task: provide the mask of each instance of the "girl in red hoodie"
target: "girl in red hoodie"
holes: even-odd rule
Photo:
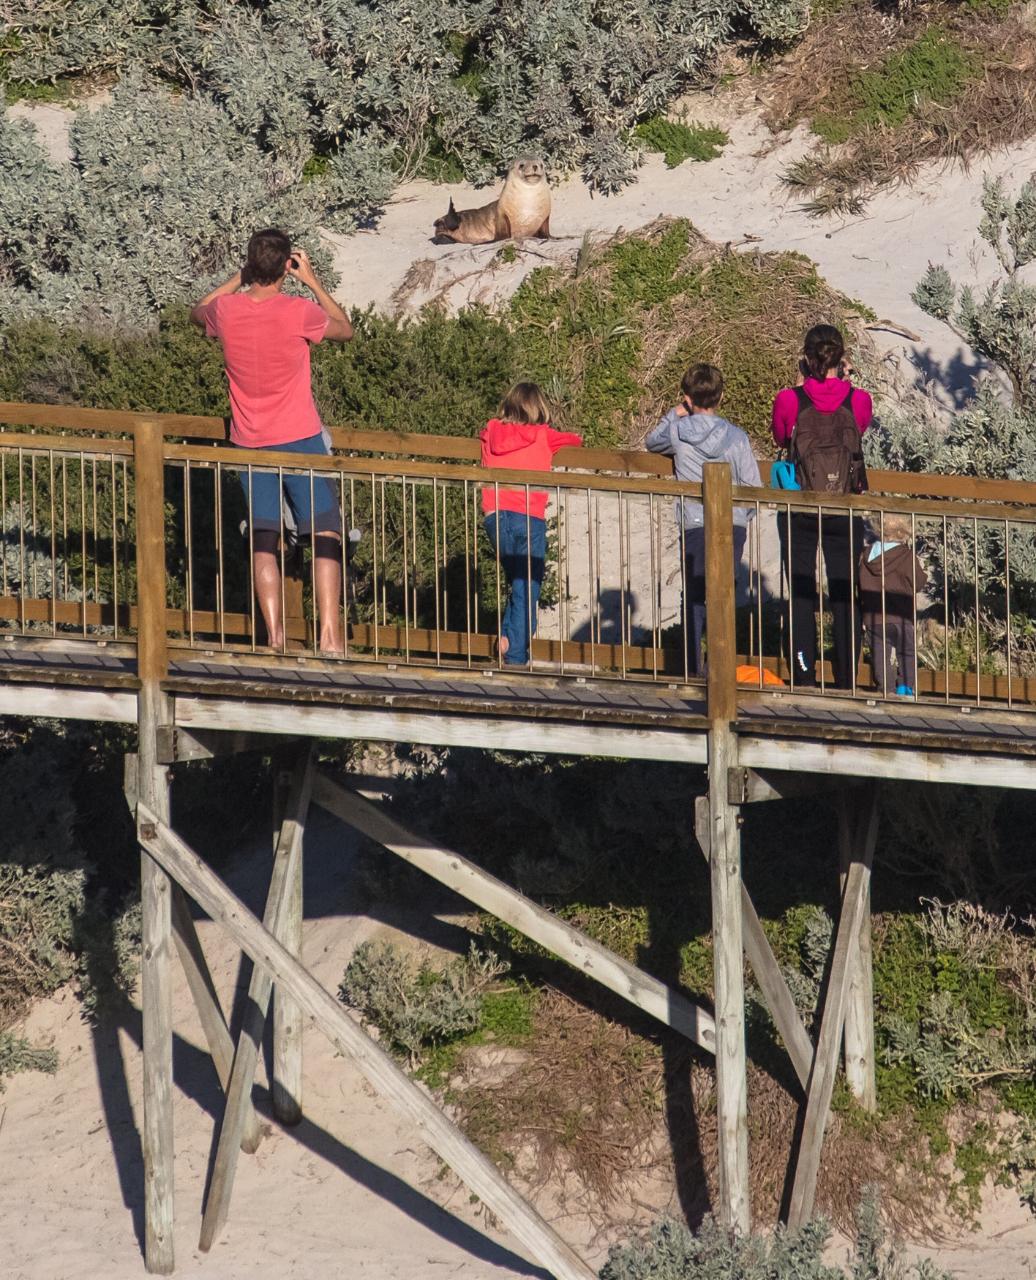
[[[856,563],[863,545],[863,528],[861,520],[827,510],[822,515],[807,511],[777,518],[782,556],[791,586],[789,652],[792,685],[802,688],[816,685],[817,548],[821,545],[828,583],[825,605],[832,612],[834,652],[833,671],[835,688],[851,689],[860,647],[861,626],[860,611],[853,597],[852,584]],[[843,374],[848,372],[842,335],[834,326],[823,324],[810,328],[805,337],[801,369],[803,377],[800,387],[780,390],[773,404],[772,431],[776,443],[784,448],[790,444],[804,397],[823,415],[850,410],[861,435],[867,430],[872,418],[872,399],[867,392],[853,386]]]
[[[500,622],[499,655],[507,664],[524,665],[529,662],[531,638],[535,634],[537,609],[546,558],[546,491],[535,489],[513,489],[494,485],[483,488],[482,501],[486,531],[509,586],[509,597]],[[554,454],[561,448],[580,446],[581,436],[552,429],[549,406],[538,385],[522,381],[512,388],[503,401],[500,419],[491,419],[480,435],[482,467],[528,471],[550,471]]]

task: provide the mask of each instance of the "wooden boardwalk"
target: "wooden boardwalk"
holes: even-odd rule
[[[881,699],[863,668],[851,694],[760,686],[763,671],[788,675],[757,549],[748,601],[737,617],[731,566],[734,501],[791,523],[795,511],[817,511],[816,496],[732,489],[727,467],[710,465],[701,486],[674,482],[656,455],[574,449],[547,483],[560,520],[555,561],[558,635],[534,641],[532,670],[512,671],[492,658],[502,599],[479,549],[479,488],[510,477],[473,468],[475,441],[335,431],[338,449],[381,456],[307,459],[303,469],[337,487],[343,522],[362,512],[372,541],[361,612],[343,548],[342,618],[354,647],[331,662],[317,655],[302,576],[286,577],[282,652],[264,651],[246,567],[249,542],[226,513],[242,467],[300,468],[298,456],[227,451],[220,420],[115,414],[45,406],[0,405],[0,422],[93,433],[93,439],[0,430],[0,484],[32,500],[2,511],[0,575],[0,714],[136,724],[138,750],[126,758],[126,792],[141,843],[146,1267],[157,1274],[173,1271],[171,957],[181,959],[226,1101],[200,1235],[203,1250],[215,1243],[227,1215],[239,1151],[253,1152],[260,1138],[251,1106],[253,1075],[267,1017],[273,1017],[273,1108],[285,1125],[304,1115],[300,1033],[303,1016],[320,1028],[546,1269],[560,1280],[593,1280],[589,1268],[300,962],[302,836],[312,802],[521,932],[716,1059],[720,1218],[735,1229],[749,1230],[744,964],[748,959],[801,1088],[802,1119],[791,1160],[786,1218],[795,1226],[810,1218],[836,1071],[864,1108],[876,1105],[869,899],[883,782],[894,780],[1036,788],[1036,681],[1016,656],[1009,562],[1002,597],[1006,653],[981,652],[980,582],[973,582],[974,650],[965,666],[916,669],[918,699]],[[315,738],[403,742],[708,766],[687,779],[697,845],[711,865],[715,1006],[706,1009],[588,938],[462,856],[402,827],[374,799],[315,768]],[[741,808],[807,793],[830,810],[843,892],[816,1042],[808,1035],[741,878]],[[243,750],[278,751],[277,835],[264,918],[253,916],[171,826],[170,785],[177,763]],[[875,473],[876,494],[834,499],[839,514],[876,522],[905,511],[943,558],[971,536],[977,565],[981,521],[1009,549],[1012,538],[1036,528],[1036,487],[1009,482]],[[664,587],[677,581],[661,531],[675,500],[702,502],[706,527],[708,680],[692,683],[664,615]],[[255,964],[245,1015],[236,1021],[219,1008],[187,898],[218,922]],[[598,602],[587,618],[569,617],[566,586],[577,561]],[[949,635],[950,593],[946,572],[930,606]],[[599,535],[601,509],[618,519],[612,543]],[[511,473],[510,484],[542,486],[542,475]],[[737,683],[746,660],[757,687]],[[638,528],[650,554],[632,555]]]

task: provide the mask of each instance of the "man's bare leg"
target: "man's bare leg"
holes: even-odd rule
[[[319,632],[319,649],[324,652],[338,654],[344,653],[341,624],[342,607],[341,539],[339,534],[323,533],[315,537],[314,575]]]
[[[277,535],[265,536],[257,532],[254,536],[253,547],[253,568],[254,590],[267,631],[267,642],[271,647],[279,650],[283,649],[282,606],[282,588]]]

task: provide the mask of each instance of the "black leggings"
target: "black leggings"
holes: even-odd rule
[[[818,541],[822,549],[827,580],[824,605],[832,614],[833,661],[834,687],[844,689],[852,688],[860,650],[861,628],[860,610],[855,598],[855,569],[863,544],[863,524],[862,519],[841,515],[804,513],[778,515],[778,524],[783,564],[790,586],[790,605],[785,634],[785,655],[790,665],[792,686],[809,687],[817,684],[816,614],[819,606],[816,562]]]

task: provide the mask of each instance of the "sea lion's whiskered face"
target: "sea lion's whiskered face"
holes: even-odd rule
[[[539,159],[524,158],[515,163],[513,171],[518,178],[530,185],[535,185],[545,181],[544,164]]]

